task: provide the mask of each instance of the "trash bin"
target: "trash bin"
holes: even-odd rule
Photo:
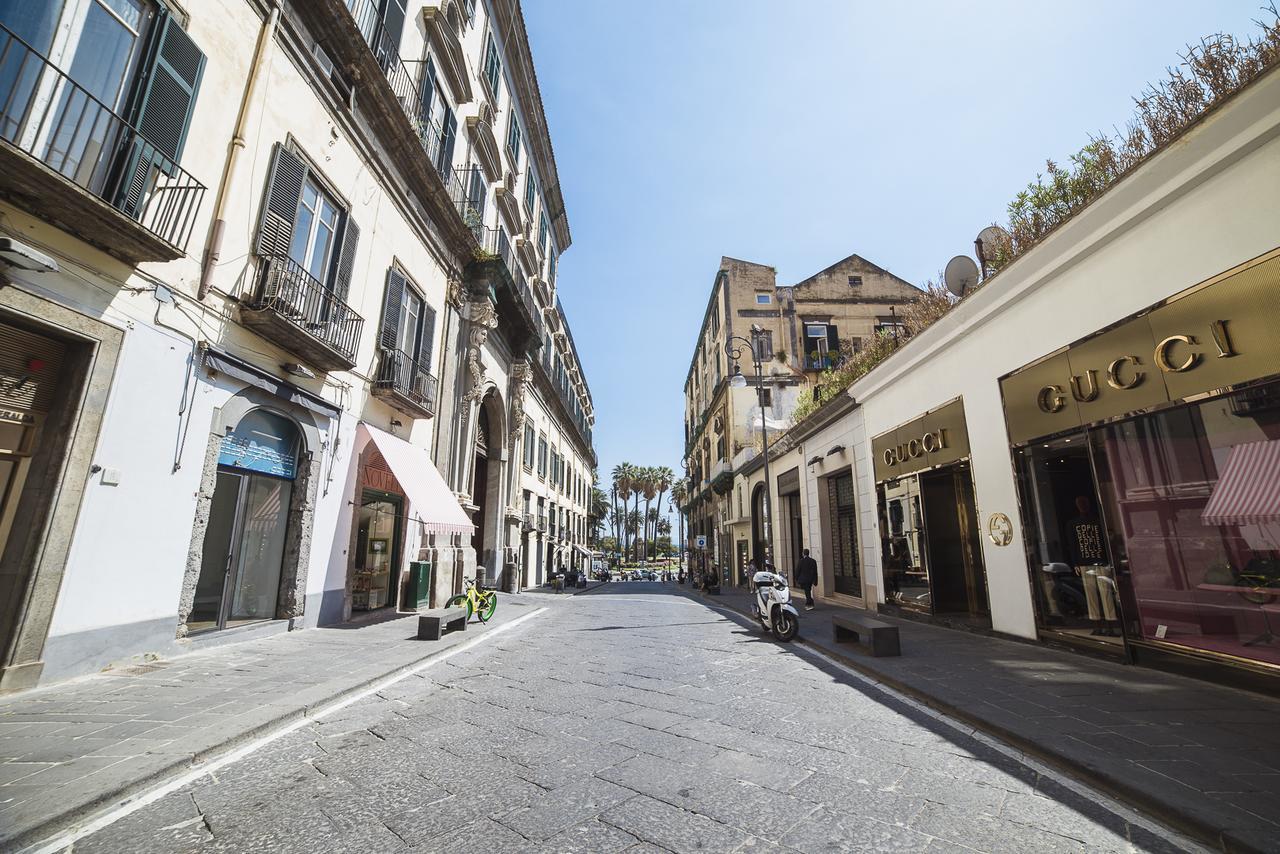
[[[433,579],[433,571],[432,564],[427,561],[414,561],[409,563],[409,574],[406,586],[405,597],[405,604],[407,608],[415,610],[429,606]]]

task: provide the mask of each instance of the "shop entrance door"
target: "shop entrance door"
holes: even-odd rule
[[[220,469],[217,474],[193,608],[187,623],[190,632],[219,629],[274,618],[277,604],[289,510],[293,485],[291,481],[269,476]]]
[[[403,502],[400,496],[375,490],[364,489],[359,510],[355,570],[352,586],[352,610],[372,610],[397,605],[399,588],[401,523]]]
[[[981,558],[972,485],[967,465],[961,465],[921,475],[919,479],[925,525],[928,571],[930,582],[933,613],[960,613],[976,617],[989,615],[985,573]]]
[[[1123,643],[1116,572],[1110,558],[1105,527],[1100,516],[1096,481],[1084,433],[1033,444],[1019,452],[1020,483],[1025,503],[1033,511],[1027,514],[1033,559],[1030,568],[1040,629],[1052,631],[1063,639],[1109,644],[1119,651]]]

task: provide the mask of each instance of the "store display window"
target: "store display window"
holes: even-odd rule
[[[1133,598],[1135,629],[1139,637],[1280,665],[1280,641],[1273,633],[1280,628],[1280,382],[1267,385],[1097,428],[1090,435],[1110,530],[1110,547],[1124,572]]]

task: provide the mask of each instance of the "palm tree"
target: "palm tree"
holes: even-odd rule
[[[638,505],[643,487],[644,468],[636,466],[631,466],[629,480],[631,493],[634,497],[634,504],[632,511],[638,522],[640,518]],[[632,560],[638,560],[639,538],[632,537]]]
[[[598,544],[599,536],[609,510],[609,500],[605,493],[596,486],[591,486],[589,513],[593,544]]]
[[[687,478],[682,478],[674,483],[671,490],[672,499],[676,506],[678,519],[681,523],[680,530],[680,547],[684,547],[684,529],[683,525],[684,513],[683,509],[688,497],[688,482]]]
[[[646,502],[646,509],[644,517],[643,560],[647,561],[649,554],[649,544],[651,540],[651,523],[657,517],[651,515],[651,503],[657,492],[657,469],[653,467],[642,468],[639,490],[644,495]]]
[[[665,466],[661,466],[654,469],[654,474],[658,496],[657,505],[659,518],[661,514],[663,495],[670,488],[674,479],[674,473],[671,468]],[[655,529],[655,541],[658,534]]]
[[[632,493],[635,467],[626,461],[615,466],[612,472],[614,491],[616,496],[622,500],[622,514],[615,514],[615,518],[619,519],[622,523],[619,529],[619,540],[624,560],[627,551],[626,540],[626,515],[627,505]]]

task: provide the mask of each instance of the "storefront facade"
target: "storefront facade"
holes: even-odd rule
[[[1279,249],[1196,286],[1009,375],[1001,381],[1009,433],[1017,457],[1030,564],[1034,574],[1038,624],[1042,632],[1092,638],[1234,658],[1244,662],[1280,665],[1272,622],[1280,613],[1280,378],[1280,253]]]
[[[872,439],[871,447],[877,490],[878,525],[886,604],[928,614],[957,614],[985,623],[989,616],[985,570],[982,561],[963,401],[958,398]]]
[[[1275,629],[1279,596],[1276,493],[1280,415],[1280,240],[1276,231],[1280,175],[1280,74],[1273,72],[1237,95],[1041,241],[848,389],[857,406],[840,419],[860,423],[872,440],[856,449],[853,472],[874,471],[874,495],[855,494],[865,574],[878,589],[865,605],[911,607],[937,614],[945,610],[983,619],[983,585],[991,630],[1004,635],[1077,644],[1131,659],[1183,663],[1207,675],[1229,671],[1280,676]],[[931,505],[962,508],[946,544],[933,542]],[[955,588],[939,592],[938,553],[968,561]],[[827,550],[838,517],[818,512],[809,540]],[[938,434],[942,412],[965,426]],[[824,466],[809,466],[814,490]]]

